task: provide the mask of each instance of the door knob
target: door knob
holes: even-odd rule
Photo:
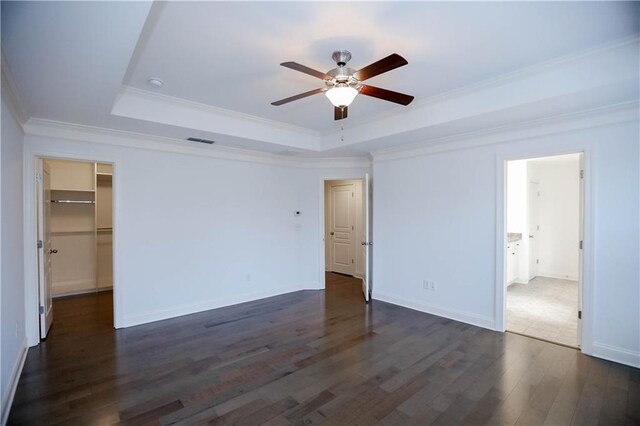
[[[334,234],[334,232],[330,232],[330,235],[333,236]]]
[[[52,254],[57,254],[58,252],[58,250],[56,249],[50,249],[49,253]]]

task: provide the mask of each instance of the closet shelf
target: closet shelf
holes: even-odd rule
[[[70,192],[89,193],[95,193],[95,189],[77,189],[59,188],[51,188],[51,191],[60,192]]]
[[[51,200],[51,203],[70,204],[95,204],[95,200]]]
[[[51,231],[52,236],[53,235],[59,235],[78,234],[93,234],[94,230],[92,229],[90,230],[75,230],[55,231]]]

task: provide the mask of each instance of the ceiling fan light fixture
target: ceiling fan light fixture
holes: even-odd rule
[[[348,107],[353,101],[358,93],[358,90],[352,87],[345,84],[337,85],[326,91],[325,94],[327,97],[335,107]]]

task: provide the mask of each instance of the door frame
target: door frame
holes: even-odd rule
[[[325,272],[326,274],[325,265],[325,212],[325,181],[342,180],[359,180],[364,182],[366,171],[361,174],[332,175],[321,175],[318,180],[319,190],[319,224],[318,228],[319,242],[318,253],[319,251],[318,274],[318,278],[317,289],[326,289]],[[356,241],[356,247],[358,247],[357,239]]]
[[[506,320],[505,316],[506,304],[505,280],[506,276],[506,261],[505,257],[507,240],[506,202],[507,186],[507,162],[511,161],[570,154],[583,153],[583,173],[582,186],[584,196],[582,202],[583,221],[581,230],[583,245],[583,263],[581,272],[582,282],[582,331],[579,337],[581,353],[593,354],[593,289],[592,285],[594,244],[593,213],[594,180],[595,182],[592,151],[589,146],[583,145],[574,148],[554,149],[543,149],[529,148],[523,152],[508,154],[497,154],[496,165],[496,270],[495,295],[494,326],[496,331],[506,332]]]
[[[120,261],[118,254],[117,237],[120,212],[119,206],[120,182],[116,158],[105,155],[87,155],[61,151],[55,148],[38,148],[34,150],[25,147],[23,158],[23,192],[24,224],[23,228],[24,248],[25,316],[25,324],[27,343],[29,347],[40,344],[39,315],[39,286],[37,270],[38,266],[37,231],[37,192],[36,181],[37,163],[39,159],[57,159],[109,164],[113,165],[112,190],[113,234],[112,238],[113,262],[113,298],[114,328],[120,328],[124,326],[122,306],[124,298],[123,290],[120,285],[120,280],[117,272]]]

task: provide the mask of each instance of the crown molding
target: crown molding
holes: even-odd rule
[[[232,160],[299,168],[353,168],[370,167],[371,163],[370,159],[363,157],[326,158],[315,158],[288,156],[283,156],[267,153],[217,145],[208,146],[202,145],[193,145],[181,139],[150,135],[127,131],[117,130],[35,118],[31,118],[23,125],[25,134],[35,136],[47,137],[130,148],[208,157],[212,158]]]
[[[628,102],[540,119],[517,123],[510,125],[428,140],[395,148],[380,150],[371,153],[374,163],[428,155],[436,153],[503,143],[600,126],[640,120],[640,101]]]
[[[208,113],[234,119],[241,120],[263,125],[270,126],[289,131],[301,133],[310,136],[321,137],[321,132],[312,129],[283,122],[236,111],[222,108],[185,99],[171,96],[130,86],[122,85],[117,96],[133,96],[144,99],[163,104],[168,104],[187,109],[202,111]]]
[[[11,71],[3,50],[0,52],[2,91],[3,99],[6,95],[7,102],[9,107],[17,121],[24,131],[24,125],[29,118],[27,114],[18,92],[13,75]]]
[[[385,111],[351,122],[351,127],[355,128],[399,115],[409,109],[414,110],[466,96],[485,90],[504,85],[521,79],[525,79],[537,74],[541,74],[575,61],[631,45],[640,43],[640,34],[634,34],[619,39],[565,55],[487,79],[415,101],[409,106],[403,109],[393,109]],[[331,128],[321,131],[323,138],[341,133],[339,129]]]

